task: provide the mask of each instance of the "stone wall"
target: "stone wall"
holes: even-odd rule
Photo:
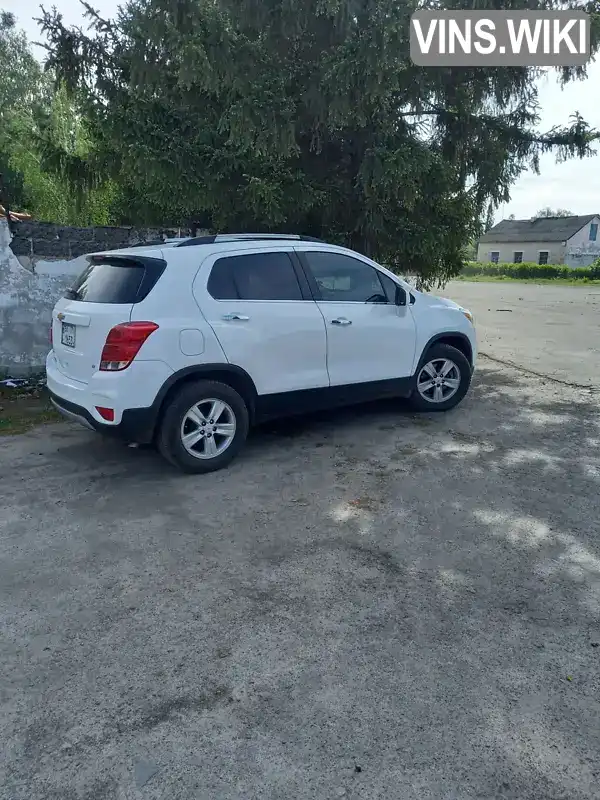
[[[32,222],[13,223],[11,249],[23,266],[38,272],[37,265],[41,262],[61,260],[68,261],[89,253],[117,249],[145,242],[190,235],[190,231],[176,228],[154,229],[123,227],[96,227],[84,228],[66,227],[52,223]]]
[[[11,232],[5,219],[0,217],[0,374],[18,377],[42,370],[49,347],[49,333],[52,310],[57,300],[85,266],[84,254],[121,248],[144,242],[156,241],[190,235],[191,231],[180,229],[142,229],[113,227],[75,228],[48,223],[30,222],[13,223]]]

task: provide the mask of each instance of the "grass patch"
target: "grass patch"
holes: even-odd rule
[[[563,286],[577,286],[583,288],[600,285],[600,280],[557,278],[522,278],[498,275],[497,276],[479,275],[466,275],[462,274],[452,279],[465,282],[485,282],[496,283],[501,282],[508,283],[529,284]]]
[[[14,435],[24,433],[39,425],[58,422],[62,419],[52,406],[46,391],[24,392],[12,389],[0,389],[0,436]]]
[[[572,268],[562,264],[540,264],[533,262],[507,263],[477,262],[471,261],[464,264],[459,280],[476,281],[514,281],[540,284],[542,283],[564,285],[592,285],[600,283],[600,263],[596,263],[590,266],[578,268]]]

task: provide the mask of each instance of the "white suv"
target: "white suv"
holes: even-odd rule
[[[353,251],[302,236],[243,234],[192,238],[90,255],[88,266],[54,308],[52,328],[53,348],[47,357],[47,383],[53,402],[65,416],[99,432],[117,433],[129,442],[156,443],[163,456],[186,472],[207,472],[226,466],[242,448],[250,425],[268,419],[389,396],[406,397],[414,408],[427,411],[446,410],[458,404],[469,388],[476,355],[476,340],[471,313],[452,302],[416,291],[387,269]]]

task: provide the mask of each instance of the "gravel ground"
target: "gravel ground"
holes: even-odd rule
[[[5,800],[220,800],[236,799],[487,800],[597,800],[600,781],[600,412],[597,392],[564,386],[483,359],[471,393],[457,410],[443,415],[414,415],[388,402],[271,426],[255,433],[241,457],[226,471],[200,477],[178,475],[149,450],[126,448],[65,424],[0,440],[0,484],[4,507],[0,520],[0,673],[0,799]]]

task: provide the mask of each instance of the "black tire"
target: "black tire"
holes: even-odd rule
[[[470,386],[472,371],[469,362],[463,353],[453,346],[441,343],[437,344],[434,343],[421,358],[415,377],[415,385],[412,393],[408,401],[410,406],[416,411],[446,411],[458,405],[466,394]],[[424,368],[429,364],[438,361],[450,361],[454,364],[459,375],[459,388],[448,399],[437,402],[428,399],[419,392],[417,385]]]
[[[249,425],[249,416],[247,407],[241,395],[227,384],[209,380],[201,380],[184,386],[174,397],[166,408],[158,431],[157,444],[160,453],[171,463],[185,473],[207,473],[221,469],[228,465],[243,447],[248,433]],[[220,400],[227,404],[234,416],[235,432],[232,441],[222,452],[211,457],[201,458],[190,454],[182,442],[183,425],[187,414],[197,404],[208,399]],[[217,433],[213,440],[217,441]]]

